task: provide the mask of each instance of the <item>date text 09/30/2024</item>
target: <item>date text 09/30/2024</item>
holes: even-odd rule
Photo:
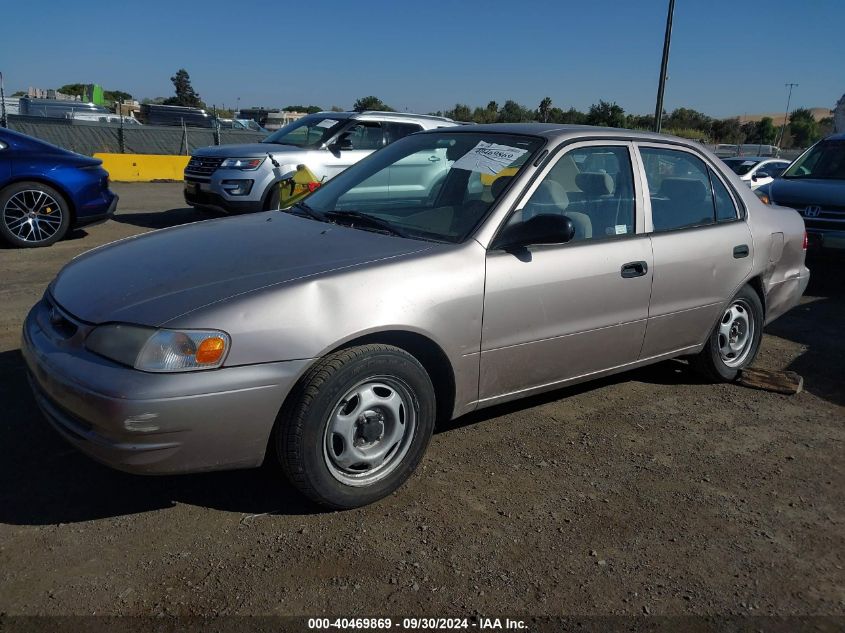
[[[527,628],[526,622],[518,619],[478,617],[476,618],[405,618],[394,620],[390,618],[309,618],[307,625],[309,630],[386,630],[395,629],[415,631],[422,630],[522,630]]]

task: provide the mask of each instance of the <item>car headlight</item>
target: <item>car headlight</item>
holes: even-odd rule
[[[220,168],[224,169],[255,170],[263,163],[264,158],[227,158],[221,163]]]
[[[222,364],[230,347],[230,336],[224,332],[216,330],[180,330],[158,329],[122,324],[111,324],[96,327],[87,338],[86,346],[91,352],[146,372],[180,372],[219,368]]]

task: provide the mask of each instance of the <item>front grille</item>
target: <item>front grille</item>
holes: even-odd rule
[[[185,169],[185,174],[195,176],[208,177],[220,166],[224,159],[216,157],[212,157],[192,156]]]
[[[49,325],[56,335],[65,340],[69,339],[75,335],[79,329],[78,325],[68,318],[65,312],[53,301],[51,297],[47,297],[47,301]]]
[[[808,229],[831,230],[845,230],[845,207],[841,206],[821,205],[817,205],[809,204],[805,202],[801,203],[784,202],[778,201],[777,204],[795,209],[804,219],[805,225]]]

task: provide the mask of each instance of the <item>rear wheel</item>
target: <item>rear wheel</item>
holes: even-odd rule
[[[371,503],[388,495],[401,486],[419,464],[433,432],[436,411],[434,391],[430,378],[420,363],[404,350],[388,345],[373,344],[342,350],[323,359],[303,378],[280,415],[275,437],[277,454],[284,471],[294,486],[317,503],[335,509],[353,508]]]
[[[751,365],[758,353],[762,336],[764,317],[762,302],[754,289],[746,285],[735,295],[715,326],[703,350],[692,361],[693,366],[706,377],[715,381],[733,381],[738,375],[740,370]]]
[[[0,192],[0,234],[11,245],[22,248],[30,248],[48,246],[61,239],[67,233],[70,223],[69,205],[63,196],[53,188],[38,182],[22,182],[11,185]]]

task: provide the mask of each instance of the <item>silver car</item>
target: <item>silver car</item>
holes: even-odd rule
[[[184,171],[184,194],[187,204],[198,207],[208,207],[228,212],[249,212],[279,208],[279,183],[295,171],[299,165],[305,165],[316,177],[319,182],[327,181],[378,149],[409,134],[434,128],[455,126],[459,124],[443,117],[405,113],[368,111],[364,112],[322,112],[304,117],[285,126],[258,143],[225,145],[202,148],[194,153]]]
[[[797,303],[808,282],[803,219],[792,209],[766,206],[721,161],[695,143],[671,137],[604,128],[523,124],[456,127],[407,136],[355,165],[291,209],[208,221],[127,239],[81,255],[62,270],[25,321],[22,347],[38,404],[58,431],[80,449],[111,466],[138,473],[170,473],[253,467],[272,457],[299,490],[325,507],[350,508],[375,501],[399,487],[420,462],[437,420],[448,420],[491,405],[682,356],[713,381],[730,381],[755,359],[764,326]]]

